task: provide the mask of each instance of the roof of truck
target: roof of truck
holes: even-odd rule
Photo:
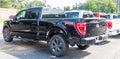
[[[64,11],[62,9],[58,8],[43,8],[43,14],[64,14]]]
[[[106,13],[100,12],[93,12],[93,14],[97,14],[104,15],[108,15]]]
[[[73,10],[69,11],[64,11],[67,12],[91,12],[93,11],[85,10]]]

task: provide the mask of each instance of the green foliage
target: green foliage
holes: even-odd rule
[[[20,9],[32,7],[39,6],[45,6],[44,3],[43,3],[39,0],[27,1],[29,0],[0,0],[0,8],[11,8]]]
[[[11,1],[9,0],[0,0],[0,7],[3,8],[7,8],[11,7]]]
[[[115,0],[98,0],[100,1],[96,0],[90,0],[84,4],[82,5],[84,6],[83,9],[88,10],[90,10],[94,12],[102,12],[111,13],[115,13],[116,11],[116,5],[114,1]]]
[[[65,12],[66,11],[69,11],[70,9],[70,7],[68,6],[66,7],[64,7]]]
[[[69,8],[69,6],[65,7],[67,8],[64,7],[64,10],[90,10],[94,12],[100,12],[111,13],[115,13],[116,11],[116,2],[115,4],[116,0],[88,0],[87,2],[83,4],[79,3],[78,5],[76,2],[76,4],[71,7],[73,8]]]

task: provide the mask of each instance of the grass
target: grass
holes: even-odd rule
[[[2,19],[1,17],[0,22],[1,23],[2,23],[7,19]]]

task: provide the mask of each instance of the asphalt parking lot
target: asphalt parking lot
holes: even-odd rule
[[[111,37],[108,39],[109,40],[100,44],[94,45],[93,45],[87,49],[85,50],[79,50],[76,46],[74,47],[70,47],[70,48],[67,55],[62,57],[56,57],[51,55],[48,48],[47,44],[44,42],[34,42],[23,39],[16,39],[15,37],[14,41],[9,43],[4,41],[2,37],[0,39],[0,52],[1,52],[8,55],[15,57],[15,59],[120,59],[120,37],[119,35],[117,36]],[[4,58],[8,59],[12,59],[14,58],[6,57]],[[2,56],[1,54],[0,56]]]
[[[1,34],[0,35],[0,59],[120,59],[120,35],[115,36],[108,38],[108,41],[106,42],[104,42],[100,44],[90,46],[88,49],[84,50],[79,50],[76,46],[72,47],[70,47],[70,48],[67,55],[62,57],[56,57],[50,54],[47,44],[44,42],[34,42],[23,39],[19,39],[15,38],[13,42],[5,42],[3,39],[2,34]],[[3,28],[2,27],[2,26],[1,22],[0,25],[1,25],[0,28]],[[2,33],[2,29],[1,29],[0,32],[0,33]]]

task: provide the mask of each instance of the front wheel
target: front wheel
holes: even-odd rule
[[[3,31],[3,35],[4,39],[6,42],[10,42],[13,41],[13,38],[10,34],[10,30],[7,28],[6,27]]]
[[[84,50],[88,48],[90,46],[88,45],[77,45],[79,49]]]
[[[49,42],[49,44],[50,52],[54,55],[58,57],[65,55],[67,52],[69,47],[67,42],[66,42],[64,37],[61,35],[56,35],[52,36],[52,37]]]

